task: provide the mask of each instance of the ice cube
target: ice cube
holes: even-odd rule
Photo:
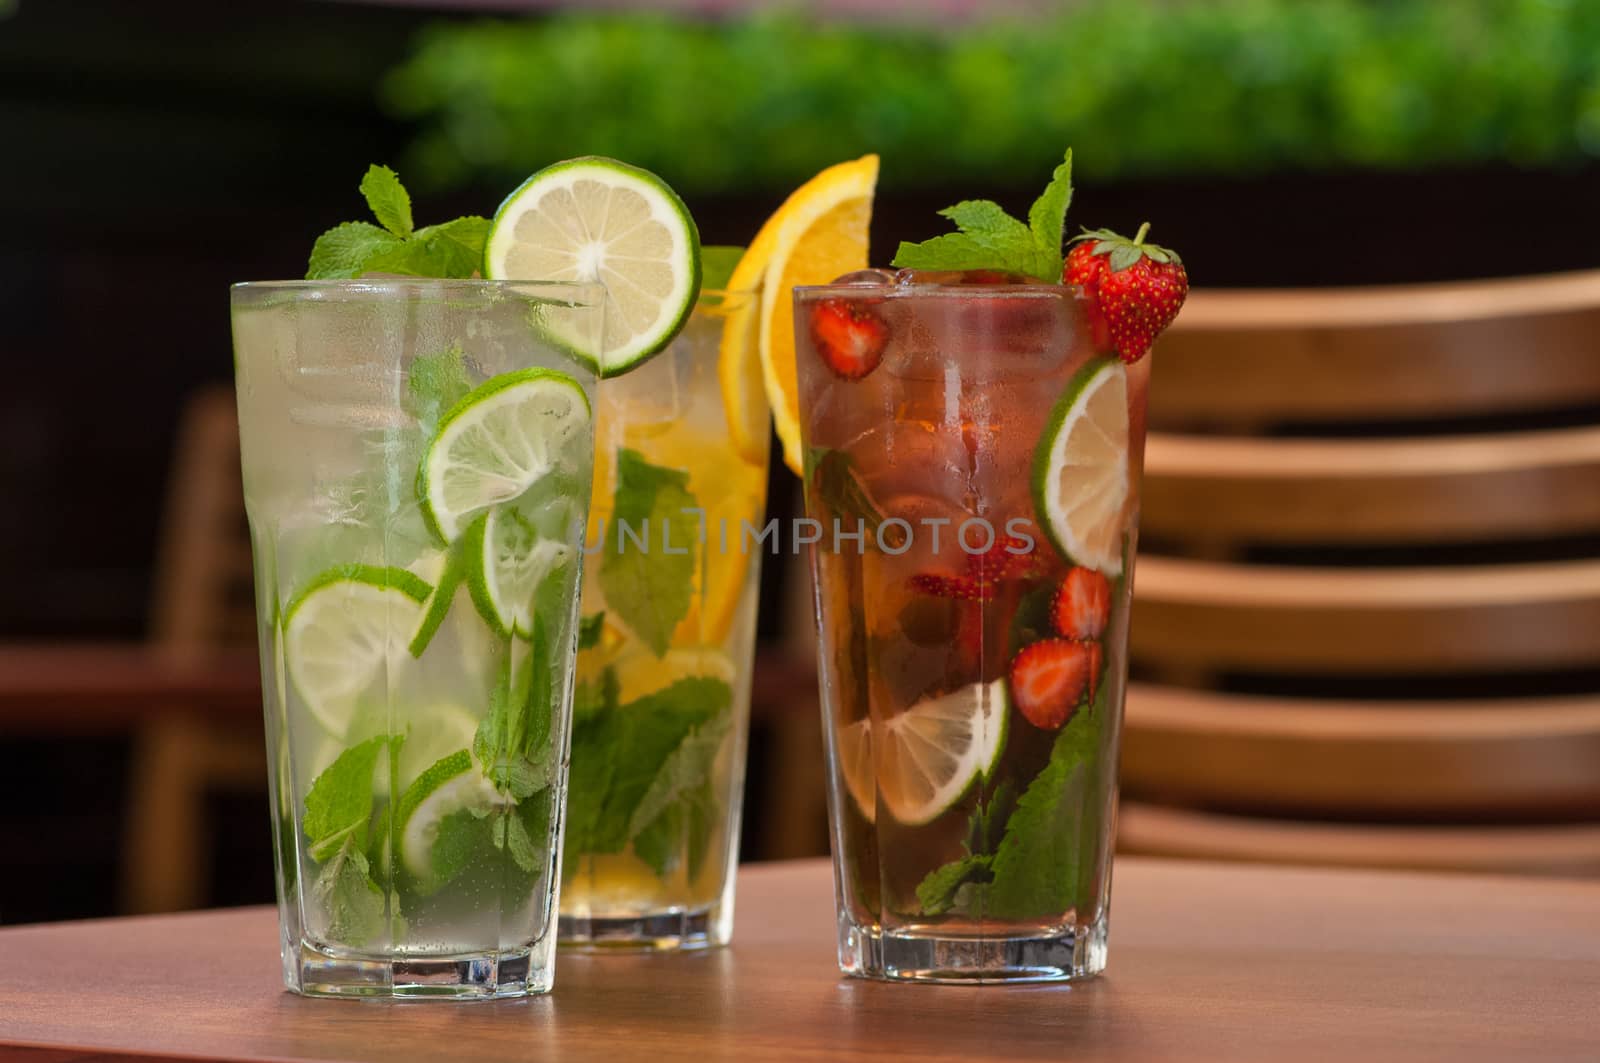
[[[830,283],[834,285],[843,286],[868,286],[891,285],[895,283],[896,274],[888,270],[876,268],[868,268],[843,274]]]
[[[1019,273],[994,269],[954,270],[934,270],[902,269],[895,276],[895,283],[902,286],[982,286],[1042,284],[1047,282]]]

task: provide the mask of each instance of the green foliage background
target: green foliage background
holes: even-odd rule
[[[829,163],[874,149],[885,156],[884,183],[899,187],[1033,184],[1072,143],[1084,176],[1259,173],[1285,169],[1408,168],[1502,160],[1533,166],[1565,165],[1600,155],[1600,3],[1595,0],[1073,0],[1048,17],[945,28],[819,23],[791,13],[717,22],[658,15],[561,15],[529,22],[441,23],[422,33],[410,58],[386,80],[383,99],[394,114],[420,123],[404,173],[434,188],[481,179],[509,185],[547,162],[585,152],[616,155],[660,172],[687,194],[789,188]]]

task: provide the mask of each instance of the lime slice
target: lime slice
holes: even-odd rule
[[[1130,491],[1127,372],[1118,360],[1107,359],[1092,362],[1075,375],[1058,401],[1035,455],[1032,485],[1035,505],[1051,541],[1068,560],[1114,578],[1121,573],[1124,518]]]
[[[864,718],[836,730],[835,751],[839,770],[842,774],[848,791],[861,813],[869,823],[875,822],[876,802],[876,785],[872,753],[870,718]]]
[[[541,537],[539,527],[516,505],[502,505],[489,510],[480,541],[472,544],[476,551],[469,578],[473,598],[483,616],[502,635],[516,634],[526,639],[532,639],[535,593],[547,575],[570,561],[575,551],[565,542]]]
[[[397,806],[398,837],[402,866],[425,884],[437,878],[434,850],[446,819],[458,812],[484,814],[509,803],[474,765],[468,751],[463,749],[438,761],[424,771],[401,796]]]
[[[606,290],[599,351],[583,317],[552,305],[540,316],[543,329],[562,346],[593,359],[604,378],[622,374],[664,349],[685,323],[700,290],[701,266],[698,231],[683,201],[655,174],[608,158],[586,157],[555,164],[533,175],[504,201],[494,217],[486,244],[484,274],[489,279],[600,282]]]
[[[465,396],[443,418],[422,460],[419,489],[430,526],[447,542],[455,540],[474,515],[494,505],[518,498],[537,481],[579,453],[588,455],[593,443],[578,449],[568,449],[573,442],[590,439],[591,415],[588,398],[575,380],[565,374],[544,368],[533,368],[497,375]]]
[[[480,719],[465,706],[450,702],[441,702],[426,708],[411,711],[409,723],[404,730],[404,740],[400,745],[397,765],[398,789],[402,792],[417,780],[428,768],[448,755],[471,748]]]
[[[876,761],[876,784],[885,807],[897,822],[913,826],[929,823],[958,802],[976,779],[994,766],[1005,737],[1008,702],[1003,678],[992,682],[973,684],[944,695],[923,700],[885,722],[872,737]]]
[[[407,646],[419,622],[431,589],[422,579],[403,569],[349,564],[331,569],[318,576],[288,604],[285,615],[285,655],[288,677],[314,717],[335,737],[345,736],[364,694],[408,657]]]

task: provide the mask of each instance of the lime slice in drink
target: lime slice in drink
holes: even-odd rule
[[[448,819],[457,813],[468,813],[456,821],[456,829],[474,836],[479,832],[473,828],[482,815],[507,803],[474,764],[468,751],[463,749],[439,760],[424,771],[402,794],[396,809],[401,864],[415,877],[426,884],[444,876],[440,864],[448,861],[435,860],[435,850]],[[482,839],[486,844],[489,838],[484,830]]]
[[[402,793],[419,778],[426,769],[450,754],[468,749],[472,746],[479,720],[467,707],[450,702],[443,702],[410,712],[410,722],[404,726],[397,760],[398,788]]]
[[[473,599],[484,618],[502,635],[516,634],[524,638],[532,639],[535,593],[546,576],[572,559],[575,550],[565,542],[543,537],[535,523],[515,503],[492,507],[483,525],[481,539],[468,543],[474,552],[468,577]]]
[[[1003,678],[989,683],[975,683],[939,697],[923,700],[883,723],[870,737],[876,757],[876,782],[885,807],[897,822],[914,826],[929,823],[958,802],[977,778],[992,769],[1005,739],[1008,705]]]
[[[1032,485],[1035,505],[1051,541],[1068,560],[1114,578],[1121,573],[1124,517],[1130,489],[1128,396],[1126,370],[1118,360],[1106,359],[1089,363],[1072,378],[1053,411],[1035,455]]]
[[[872,753],[870,718],[863,718],[836,730],[835,749],[839,770],[843,776],[847,789],[861,813],[869,823],[875,822],[876,800],[876,782]]]
[[[418,624],[431,589],[421,578],[403,569],[361,565],[336,566],[317,577],[290,602],[285,612],[285,655],[288,677],[314,717],[335,737],[346,735],[362,698],[377,680],[408,659],[407,646]]]
[[[581,450],[572,445],[587,439],[591,417],[589,400],[575,380],[565,374],[541,367],[497,375],[465,396],[443,417],[422,461],[419,486],[424,512],[431,526],[447,542],[454,541],[474,515],[490,507],[519,497],[532,485]]]
[[[541,317],[542,328],[559,344],[596,362],[603,378],[622,374],[664,349],[685,323],[700,289],[701,269],[698,231],[683,201],[655,174],[608,158],[586,157],[555,164],[533,175],[501,204],[492,223],[485,250],[484,276],[490,279],[600,282],[606,290],[599,352],[579,317],[552,306]]]

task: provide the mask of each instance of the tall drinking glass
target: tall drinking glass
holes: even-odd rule
[[[1091,349],[1078,290],[1046,284],[942,283],[869,274],[870,282],[794,290],[807,509],[824,528],[813,551],[841,968],[851,975],[911,981],[988,982],[1063,980],[1098,972],[1105,965],[1110,859],[1148,361],[1130,368]],[[842,335],[883,341],[881,363],[840,363],[835,349]]]
[[[641,367],[599,385],[594,487],[587,540],[583,597],[583,647],[579,656],[561,906],[561,945],[586,948],[689,949],[726,944],[731,934],[760,560],[759,524],[764,511],[767,468],[766,439],[740,447],[731,431],[717,372],[721,360],[752,340],[757,293],[706,291],[671,347]]]
[[[284,979],[290,989],[310,995],[476,998],[544,992],[552,982],[554,912],[581,558],[593,452],[593,369],[544,336],[556,316],[566,337],[598,329],[601,290],[590,286],[400,279],[373,281],[242,284],[231,290],[245,500],[253,541]]]

